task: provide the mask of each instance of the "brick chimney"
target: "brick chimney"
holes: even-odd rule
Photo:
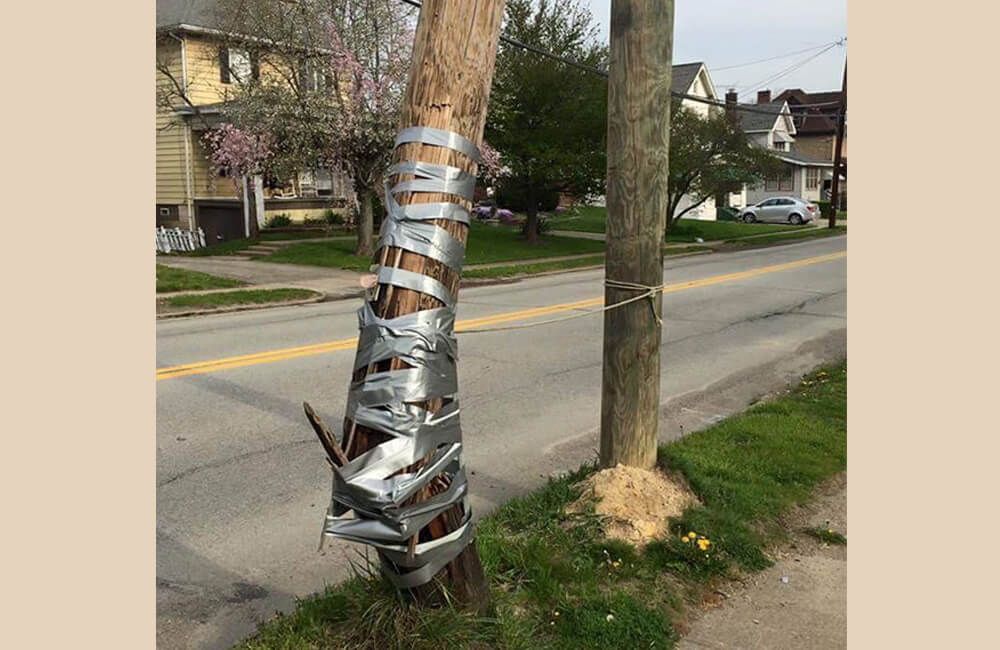
[[[757,104],[765,104],[770,103],[771,99],[771,92],[768,88],[768,90],[762,90],[758,91],[757,96]]]
[[[735,89],[730,88],[725,95],[725,108],[726,114],[731,120],[735,120],[737,116],[736,111],[738,95]]]

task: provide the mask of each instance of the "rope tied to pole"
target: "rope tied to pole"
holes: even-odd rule
[[[606,312],[645,299],[650,299],[650,307],[658,325],[662,326],[662,318],[657,314],[653,300],[656,294],[664,292],[666,284],[650,285],[605,279],[605,286],[618,289],[642,291],[639,295],[593,310],[582,310],[567,316],[528,323],[523,323],[514,325],[472,329],[459,331],[460,335],[518,330],[533,327],[561,322]]]

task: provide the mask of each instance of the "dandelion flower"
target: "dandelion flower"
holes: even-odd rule
[[[682,537],[681,540],[684,543],[689,543],[689,537],[686,535]]]
[[[703,551],[707,550],[710,545],[710,541],[704,538],[699,539],[697,543],[699,548]]]
[[[695,532],[692,531],[688,533],[688,535],[690,538],[694,538],[697,536]]]

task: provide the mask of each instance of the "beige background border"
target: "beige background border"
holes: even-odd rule
[[[154,272],[150,230],[154,189],[154,1],[132,2],[16,2],[3,5],[2,88],[3,235],[4,390],[2,428],[3,569],[4,622],[0,645],[7,648],[150,648],[155,646],[155,499]]]
[[[6,306],[3,486],[6,647],[145,648],[154,642],[155,447],[153,263],[149,236],[153,190],[153,1],[106,3],[18,3],[5,6],[4,83],[5,240],[2,259]],[[997,572],[993,545],[997,456],[985,451],[1000,430],[990,409],[1000,401],[996,379],[997,299],[996,127],[995,17],[973,3],[852,2],[849,9],[851,62],[850,410],[850,639],[855,648],[981,646],[995,619]]]

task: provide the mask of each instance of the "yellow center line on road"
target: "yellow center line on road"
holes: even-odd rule
[[[157,380],[200,374],[327,353],[356,348],[357,336],[338,340],[296,347],[284,348],[237,356],[160,368],[156,372]],[[785,271],[844,258],[846,250],[834,253],[807,258],[795,261],[666,285],[662,293],[671,293],[747,279],[767,274]],[[514,321],[519,321],[556,313],[604,306],[604,297],[597,297],[591,299],[508,312],[486,317],[457,321],[455,331],[461,332]]]

